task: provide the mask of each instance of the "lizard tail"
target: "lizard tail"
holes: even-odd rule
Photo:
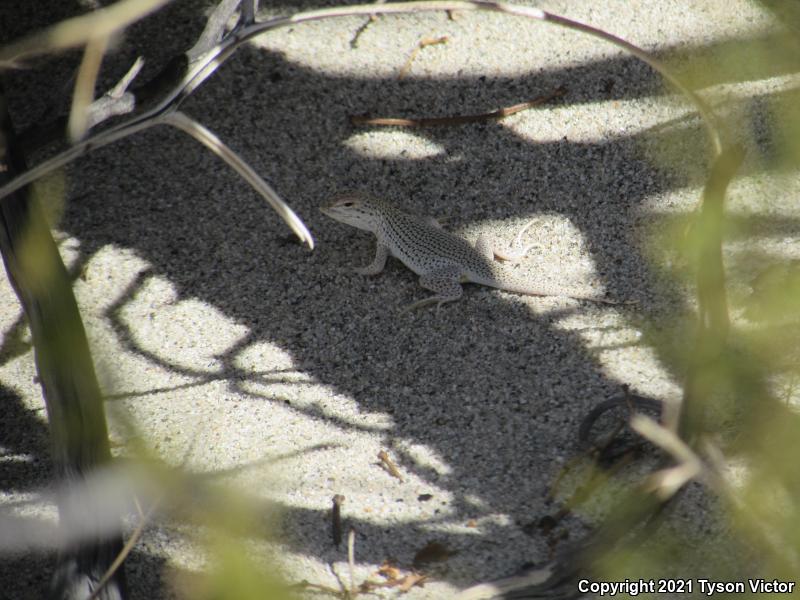
[[[475,282],[501,290],[528,296],[553,297],[564,297],[574,299],[614,305],[620,304],[620,302],[604,297],[582,292],[565,289],[545,284],[533,285],[523,282],[511,280],[480,280]]]

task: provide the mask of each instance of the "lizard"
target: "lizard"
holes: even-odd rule
[[[445,231],[435,219],[412,214],[399,209],[390,203],[362,193],[350,193],[337,196],[319,208],[322,213],[342,223],[373,233],[377,239],[375,258],[370,264],[354,269],[361,275],[376,275],[382,272],[390,255],[398,259],[419,276],[420,285],[436,294],[409,305],[405,311],[436,303],[438,309],[442,304],[460,299],[463,293],[462,283],[474,283],[524,295],[537,296],[559,296],[610,304],[618,303],[607,298],[568,292],[549,285],[535,285],[521,279],[494,259],[516,261],[524,257],[532,245],[518,251],[500,251],[494,248],[485,236],[480,236],[474,246],[461,237]],[[517,241],[532,223],[529,222],[518,234]]]

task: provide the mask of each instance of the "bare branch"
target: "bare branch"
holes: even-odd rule
[[[202,57],[184,79],[153,111],[160,111],[173,102],[179,102],[205,81],[242,43],[258,35],[274,29],[304,22],[329,18],[360,15],[412,13],[453,10],[476,11],[482,10],[502,13],[549,22],[595,36],[624,49],[645,62],[664,77],[693,103],[702,117],[715,154],[722,150],[721,123],[706,102],[685,84],[660,61],[642,49],[614,35],[587,25],[534,8],[495,2],[460,0],[431,0],[339,7],[302,12],[288,17],[279,17],[238,29]],[[5,190],[0,190],[1,198]]]
[[[138,74],[144,64],[143,58],[139,57],[128,71],[112,89],[92,103],[87,110],[87,128],[91,129],[98,124],[112,117],[130,113],[135,109],[136,101],[133,93],[126,91],[130,84]]]
[[[123,96],[132,82],[138,75],[144,65],[144,58],[139,56],[128,71],[120,80],[106,95],[113,99],[118,99]]]
[[[125,137],[154,125],[153,116],[148,114],[139,117],[135,117],[129,121],[78,142],[70,148],[43,162],[32,168],[25,171],[0,188],[0,199],[4,199],[11,194],[41,177],[66,165],[90,151],[107,145]]]
[[[190,64],[195,62],[201,58],[210,50],[221,42],[226,25],[239,6],[241,0],[224,0],[218,4],[209,17],[206,26],[194,46],[186,52]],[[248,1],[244,1],[243,12],[248,2]]]

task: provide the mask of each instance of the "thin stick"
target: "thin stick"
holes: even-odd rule
[[[411,13],[439,11],[491,11],[548,22],[600,38],[627,51],[652,67],[691,101],[703,119],[715,156],[722,152],[721,123],[706,102],[668,69],[666,65],[642,49],[614,35],[593,27],[531,7],[479,0],[433,0],[347,6],[307,11],[284,17],[280,17],[236,29],[197,61],[175,87],[153,108],[118,125],[90,137],[18,176],[0,188],[0,199],[90,151],[160,123],[167,113],[177,110],[182,102],[246,41],[262,33],[278,28],[320,19],[360,15]],[[148,0],[137,6],[138,12],[125,12],[135,3],[125,0],[108,10],[96,11],[111,21],[102,21],[103,27],[116,31],[121,24],[158,7],[163,0]],[[47,44],[47,50],[83,43],[88,39],[86,32],[77,31],[93,21],[74,19],[69,21],[69,31],[59,29],[60,25],[46,32],[45,36],[63,33],[57,44]],[[41,41],[40,37],[34,36],[18,44],[0,51],[0,60],[14,58],[28,52]],[[92,32],[95,37],[106,30]]]
[[[107,92],[108,96],[113,99],[120,99],[125,93],[132,82],[138,75],[144,65],[144,58],[140,56],[136,60],[125,75],[120,80],[112,89]]]
[[[355,125],[395,126],[406,127],[418,127],[451,126],[502,119],[506,117],[542,104],[561,96],[567,91],[564,87],[560,87],[554,92],[548,95],[538,97],[530,101],[517,104],[489,112],[470,115],[461,115],[442,117],[425,117],[417,119],[395,118],[372,118],[364,116],[350,116],[350,122]]]
[[[426,38],[420,41],[411,53],[399,73],[397,78],[402,79],[407,75],[414,61],[421,50],[429,46],[443,44],[449,40],[448,36],[444,36],[437,38]]]
[[[377,14],[369,14],[367,21],[358,28],[351,39],[350,43],[350,47],[354,49],[358,46],[358,43],[361,36],[367,29],[371,24],[377,21]],[[386,2],[386,0],[376,0],[374,4],[382,4]]]

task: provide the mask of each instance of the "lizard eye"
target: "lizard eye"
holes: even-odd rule
[[[344,203],[343,202],[342,206],[347,207],[351,207],[355,204],[353,202],[349,201]]]

